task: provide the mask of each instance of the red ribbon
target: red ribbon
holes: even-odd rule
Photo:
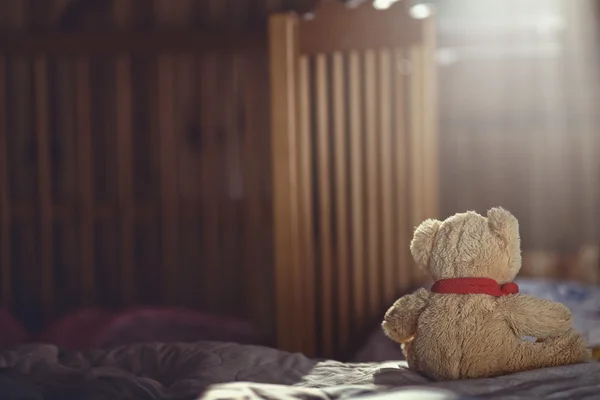
[[[489,278],[451,278],[436,281],[432,287],[430,292],[449,294],[485,294],[497,297],[518,293],[519,289],[517,283],[511,282],[501,285],[493,279]]]

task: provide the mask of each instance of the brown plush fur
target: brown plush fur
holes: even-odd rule
[[[584,362],[591,356],[579,334],[572,329],[570,311],[562,304],[519,294],[497,297],[481,294],[439,294],[420,289],[412,294],[400,298],[386,313],[383,324],[384,331],[391,339],[402,344],[410,367],[434,379],[443,380],[488,377],[532,369]],[[483,277],[494,279],[501,284],[513,281],[521,266],[520,241],[517,219],[502,208],[493,208],[487,212],[487,218],[473,212],[458,214],[443,221],[427,220],[416,229],[410,250],[416,262],[430,273],[434,280],[450,278]],[[528,341],[524,336],[537,337],[537,342]]]

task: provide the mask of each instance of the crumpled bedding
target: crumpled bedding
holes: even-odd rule
[[[114,399],[194,399],[211,384],[242,381],[291,385],[299,382],[317,362],[301,355],[288,353],[265,347],[213,342],[200,342],[195,344],[137,344],[84,352],[67,352],[51,345],[28,345],[0,353],[0,368],[4,368],[4,374],[24,377],[48,396],[75,396],[75,398]],[[0,393],[4,394],[1,386]]]
[[[432,389],[447,389],[446,398],[461,398],[465,396],[489,399],[520,399],[541,398],[564,399],[589,399],[600,398],[600,362],[525,372],[497,378],[450,382],[431,382],[424,377],[407,369],[402,361],[382,363],[357,363],[351,364],[328,360],[320,361],[264,347],[212,342],[202,342],[194,344],[140,344],[79,353],[64,352],[51,345],[29,345],[0,353],[0,398],[25,400],[70,399],[98,400],[105,399],[176,400],[198,399],[225,400],[288,400],[297,399],[308,400],[352,398],[357,396],[394,394],[395,399],[415,397],[402,397],[404,388],[417,386]]]

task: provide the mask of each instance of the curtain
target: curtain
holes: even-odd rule
[[[524,251],[545,251],[572,252],[584,246],[597,246],[599,237],[600,175],[600,65],[598,61],[597,2],[588,0],[452,0],[436,2],[438,25],[439,121],[441,140],[441,203],[444,216],[471,209],[484,213],[489,207],[500,205],[512,211],[520,221]]]

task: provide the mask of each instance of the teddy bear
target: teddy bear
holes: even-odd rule
[[[586,362],[592,357],[582,337],[572,327],[570,310],[562,304],[521,294],[513,281],[521,267],[520,240],[518,221],[510,212],[498,207],[490,209],[485,217],[472,211],[455,215],[443,221],[428,219],[416,228],[409,248],[416,263],[430,274],[434,281],[430,291],[422,288],[397,300],[386,313],[382,325],[384,331],[389,338],[401,344],[410,368],[434,380],[450,380],[492,377],[527,370]]]

